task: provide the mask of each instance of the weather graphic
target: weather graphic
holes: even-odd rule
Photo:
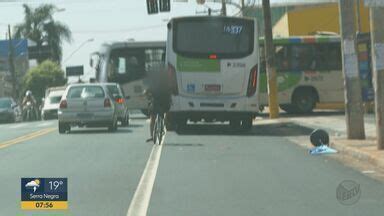
[[[68,182],[67,178],[54,178],[34,177],[29,178],[21,178],[21,209],[26,210],[63,210],[68,209]]]
[[[40,186],[40,180],[38,179],[34,179],[36,180],[33,180],[27,183],[25,186],[27,189],[33,189],[33,192],[36,192],[37,188],[41,187]]]

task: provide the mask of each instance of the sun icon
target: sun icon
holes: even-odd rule
[[[35,179],[34,182],[38,185],[40,185],[40,180],[39,179]]]

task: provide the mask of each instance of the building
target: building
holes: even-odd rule
[[[9,40],[0,40],[0,97],[5,96],[12,96],[12,75],[10,71],[9,62]],[[28,51],[28,44],[27,40],[23,39],[13,39],[12,42],[14,62],[15,69],[17,82],[17,89],[20,85],[21,80],[29,68]]]
[[[328,3],[324,4],[309,6],[300,6],[292,8],[285,13],[274,25],[273,30],[274,37],[298,36],[305,35],[312,35],[321,32],[335,33],[338,34],[340,33],[339,17],[339,12],[338,3]],[[369,22],[369,8],[365,7],[363,1],[361,0],[359,7],[355,6],[356,14],[356,27],[357,31],[362,33],[366,33],[370,31]]]

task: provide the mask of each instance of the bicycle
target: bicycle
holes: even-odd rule
[[[159,146],[162,142],[164,140],[166,131],[164,117],[164,113],[157,113],[156,115],[153,132],[153,140],[154,144],[157,144],[157,141]]]

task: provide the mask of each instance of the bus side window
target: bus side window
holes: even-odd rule
[[[287,46],[276,46],[275,49],[275,53],[276,69],[280,72],[288,71],[289,69],[289,64],[288,51]]]
[[[316,62],[314,56],[314,49],[313,45],[293,45],[292,47],[291,45],[290,56],[291,68],[293,71],[314,70],[316,66]]]
[[[341,48],[341,47],[339,43],[337,44],[333,44],[328,47],[328,66],[330,70],[341,70],[342,68]]]

